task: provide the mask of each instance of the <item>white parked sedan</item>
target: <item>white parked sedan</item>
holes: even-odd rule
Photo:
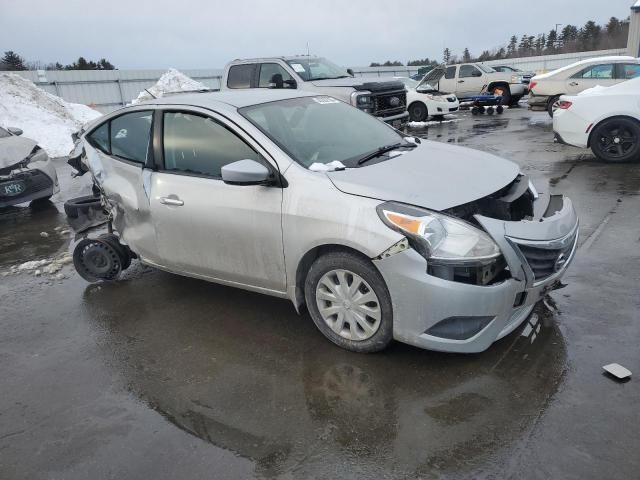
[[[620,162],[640,159],[640,76],[617,85],[574,96],[561,96],[558,108],[553,117],[553,124],[556,141],[583,148],[590,147],[595,155],[603,161]]]
[[[421,81],[417,81],[406,77],[394,77],[398,80],[402,81],[407,89],[407,103],[410,119],[412,121],[425,121],[429,116],[440,117],[450,113],[456,113],[459,109],[459,102],[455,94],[441,92],[425,81],[426,77]]]

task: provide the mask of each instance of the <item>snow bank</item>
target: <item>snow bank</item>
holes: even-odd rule
[[[458,119],[448,119],[450,120],[435,121],[437,120],[431,121],[426,121],[422,122],[412,121],[408,122],[408,127],[413,128],[420,128],[428,126],[438,125],[443,124],[457,122],[460,120]]]
[[[137,98],[130,103],[134,104],[154,98],[152,97],[160,98],[169,93],[195,91],[209,89],[206,85],[192,79],[174,68],[170,68],[167,72],[163,74],[155,85],[148,89],[152,96],[145,90],[141,91]]]
[[[100,112],[96,111],[85,105],[70,103],[43,90],[30,81],[18,75],[9,73],[0,73],[0,126],[7,127],[14,127],[22,129],[25,137],[35,140],[51,157],[55,157],[68,155],[73,146],[71,134],[77,131],[84,124],[100,116]]]

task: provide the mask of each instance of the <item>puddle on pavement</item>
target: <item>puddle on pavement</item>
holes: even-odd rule
[[[297,316],[288,302],[150,270],[140,279],[133,276],[115,284],[88,287],[82,300],[102,337],[98,342],[106,363],[116,371],[122,387],[181,430],[255,463],[256,476],[273,477],[288,471],[301,479],[330,473],[335,465],[350,464],[365,476],[383,476],[383,472],[405,473],[411,477],[476,467],[531,427],[559,386],[567,360],[564,342],[552,313],[540,305],[531,320],[484,353],[475,355],[440,354],[397,344],[379,355],[352,354],[331,345],[316,331],[307,315]]]
[[[51,257],[58,253],[68,245],[72,234],[66,222],[66,216],[58,210],[54,203],[48,202],[38,206],[19,206],[0,209],[0,268],[29,261]],[[46,233],[47,237],[41,236],[42,231]],[[61,233],[66,230],[70,232]]]

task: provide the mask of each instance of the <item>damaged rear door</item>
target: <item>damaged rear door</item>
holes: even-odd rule
[[[96,127],[86,135],[85,161],[96,183],[105,195],[115,228],[119,233],[123,242],[143,258],[153,261],[157,260],[157,251],[155,239],[155,230],[150,217],[149,185],[152,172],[150,168],[152,164],[151,135],[153,110],[146,108],[132,111],[113,117]]]
[[[241,160],[256,160],[277,174],[277,166],[266,159],[266,153],[229,121],[206,110],[186,108],[168,109],[160,113],[162,124],[161,141],[157,148],[159,161],[153,176],[151,209],[156,228],[158,247],[162,265],[174,270],[251,287],[281,292],[286,290],[281,220],[282,188],[278,186],[246,185],[231,185],[222,181],[221,172],[222,166]]]

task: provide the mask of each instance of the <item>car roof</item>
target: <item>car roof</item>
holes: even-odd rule
[[[540,75],[536,75],[536,79],[538,80],[546,78],[581,67],[587,66],[598,63],[605,62],[618,63],[625,62],[640,63],[640,59],[632,56],[604,56],[600,57],[595,57],[579,61],[571,64]]]
[[[135,106],[146,104],[177,105],[188,105],[209,108],[219,107],[223,105],[228,105],[237,109],[248,106],[288,99],[315,96],[320,94],[290,89],[268,89],[247,89],[227,90],[218,92],[194,93],[184,93],[171,95],[160,98],[139,103]]]
[[[323,57],[316,56],[304,55],[295,55],[293,56],[285,56],[263,57],[240,59],[235,59],[228,65],[247,63],[261,63],[276,60],[290,61],[295,60],[315,60]]]

